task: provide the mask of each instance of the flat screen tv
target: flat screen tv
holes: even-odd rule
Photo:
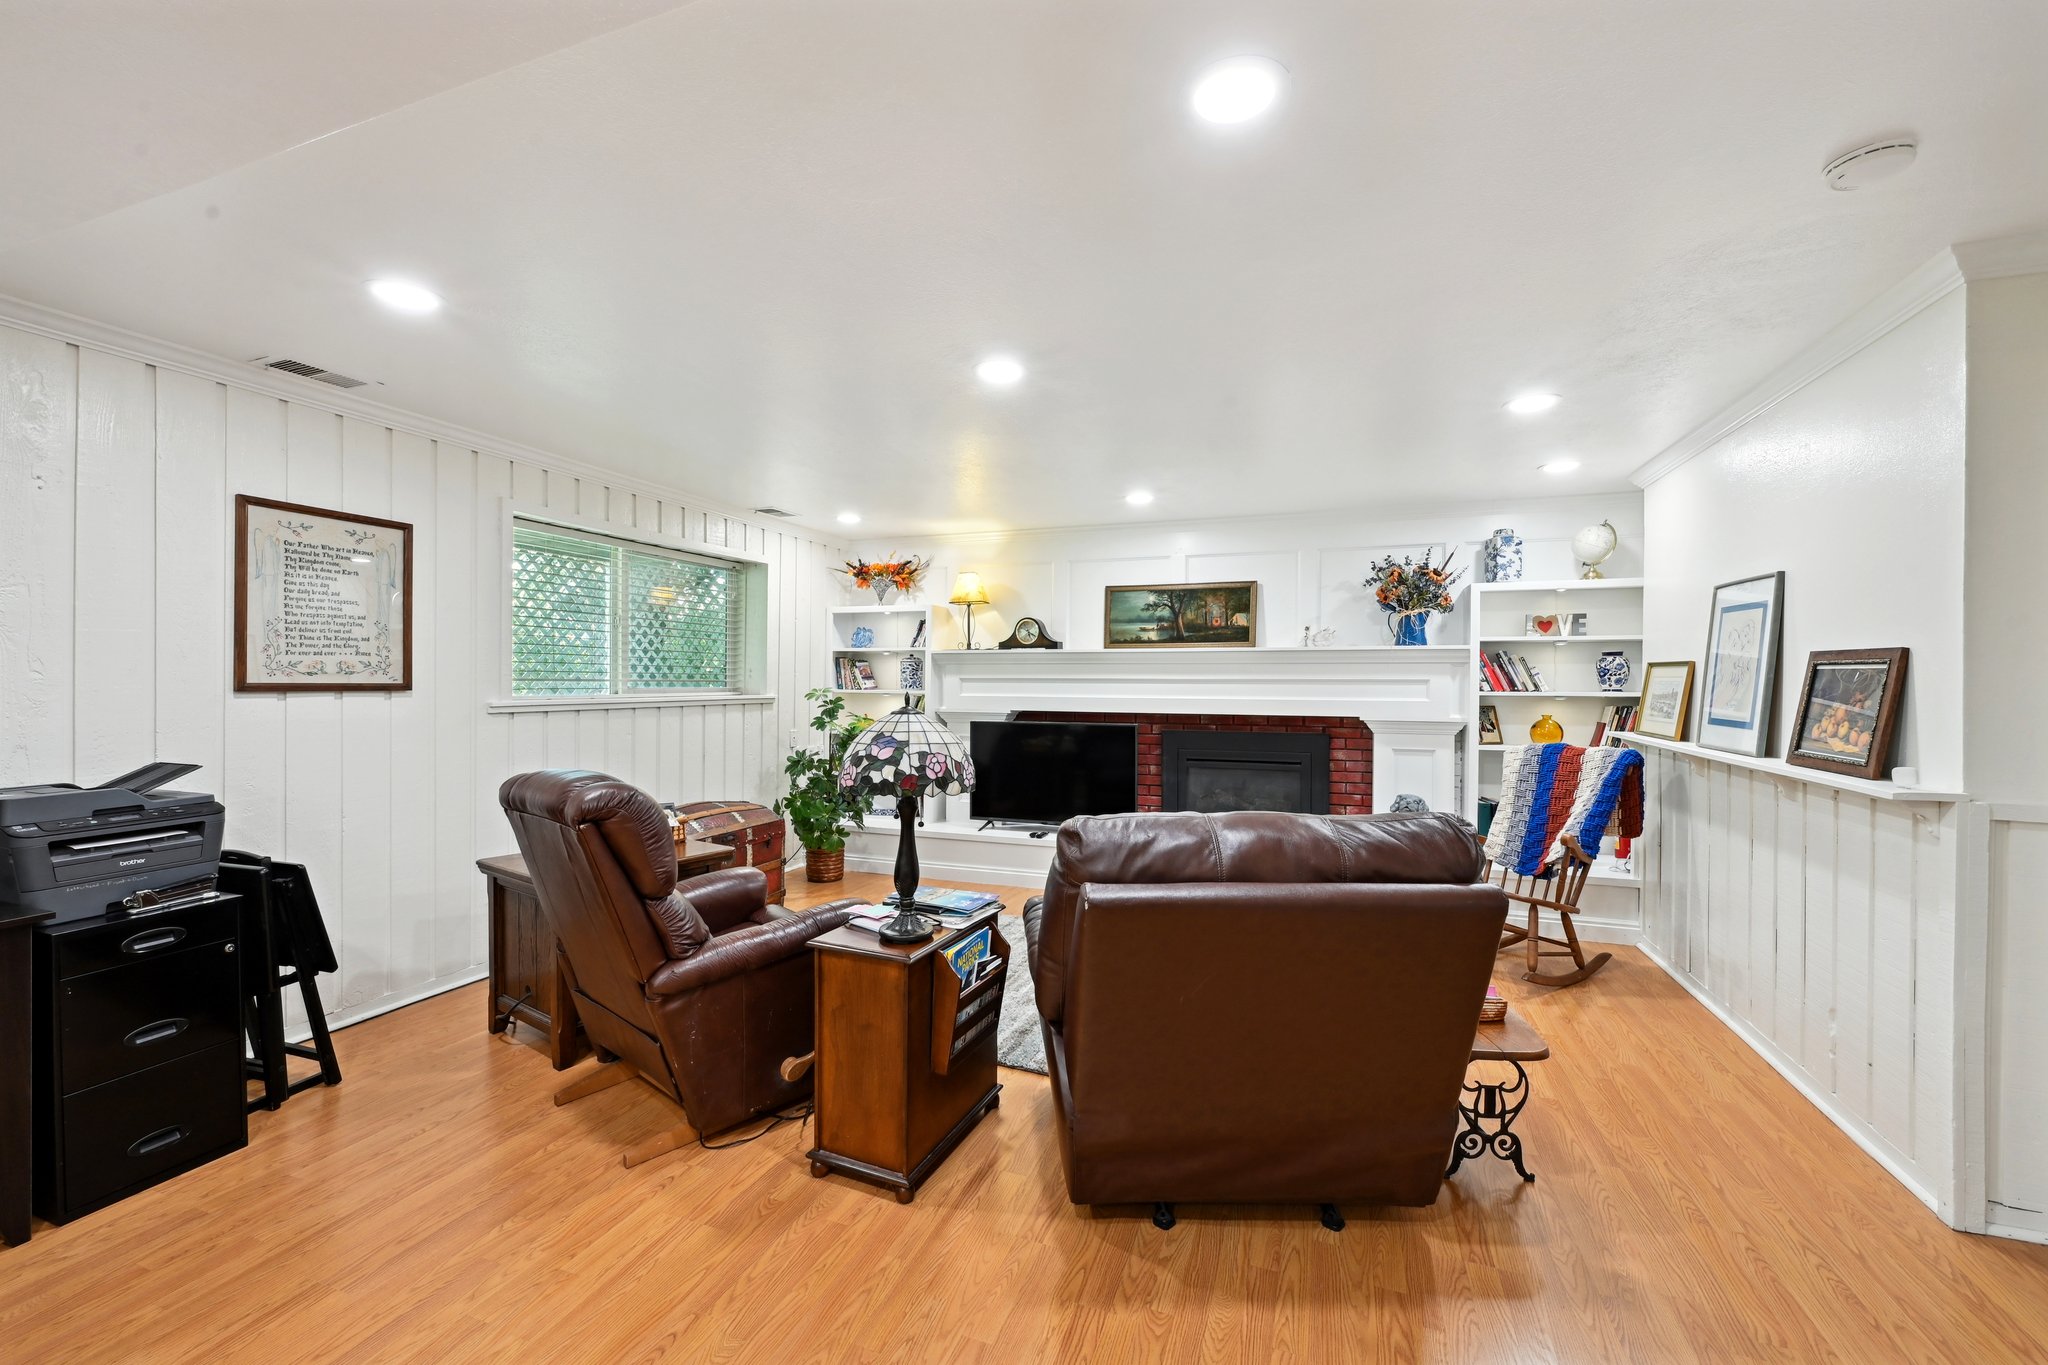
[[[1037,721],[977,721],[970,724],[970,747],[976,770],[976,786],[969,801],[973,819],[1055,824],[1078,815],[1127,813],[1137,810],[1137,726],[1131,725]]]

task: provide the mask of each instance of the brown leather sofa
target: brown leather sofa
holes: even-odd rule
[[[1470,826],[1442,814],[1345,817],[1251,813],[1081,817],[1062,826],[1045,894],[1025,905],[1027,943],[1053,1088],[1058,1140],[1070,1197],[1076,1203],[1270,1202],[1431,1204],[1450,1159],[1460,1087],[1508,905],[1498,887],[1476,884],[1484,859]]]
[[[696,1133],[711,1134],[799,1101],[812,1090],[808,1074],[784,1080],[782,1063],[812,1051],[814,1005],[810,939],[845,922],[852,900],[794,913],[767,904],[767,878],[755,868],[726,869],[678,884],[672,833],[661,810],[648,795],[615,778],[591,771],[540,771],[513,776],[499,792],[538,897],[567,958],[577,1014],[594,1045],[625,1063],[602,1080],[607,1084],[638,1075],[679,1103]],[[563,1091],[557,1102],[604,1087],[593,1075]]]

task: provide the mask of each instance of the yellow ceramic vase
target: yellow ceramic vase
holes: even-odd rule
[[[1530,728],[1530,736],[1533,742],[1541,744],[1560,743],[1564,738],[1563,728],[1550,714],[1544,713]]]

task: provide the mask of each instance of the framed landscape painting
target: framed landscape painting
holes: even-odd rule
[[[1690,660],[1670,662],[1651,662],[1646,665],[1640,710],[1635,728],[1637,733],[1673,741],[1684,741],[1694,678],[1694,663]]]
[[[1780,644],[1784,580],[1783,571],[1719,585],[1713,595],[1697,743],[1705,747],[1757,757],[1767,756],[1775,697],[1775,675]]]
[[[1255,581],[1182,584],[1111,586],[1105,589],[1104,648],[1252,647],[1256,639],[1257,585]]]
[[[1909,652],[1904,648],[1883,649],[1816,651],[1810,654],[1788,759],[1789,763],[1869,779],[1884,778],[1900,712]]]

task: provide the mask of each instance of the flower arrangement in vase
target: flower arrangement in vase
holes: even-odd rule
[[[1420,560],[1408,555],[1397,561],[1391,554],[1374,562],[1363,585],[1374,592],[1377,603],[1388,616],[1395,643],[1402,645],[1427,645],[1427,620],[1430,615],[1450,612],[1454,606],[1452,587],[1463,578],[1465,570],[1450,568],[1454,551],[1447,546],[1441,563],[1433,562],[1432,552],[1425,552]]]
[[[913,591],[929,566],[929,560],[914,555],[906,558],[892,558],[879,561],[849,561],[838,571],[848,577],[856,588],[875,591],[878,604],[886,604],[890,592],[897,591],[907,593]]]

